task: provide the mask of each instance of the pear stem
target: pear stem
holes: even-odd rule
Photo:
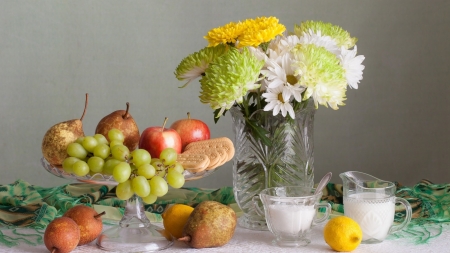
[[[190,112],[187,112],[187,116],[189,120],[190,118]]]
[[[179,238],[178,241],[189,242],[191,241],[191,236],[187,235],[186,236]]]
[[[96,215],[94,215],[95,220],[96,219],[106,214],[106,212],[104,211]]]
[[[168,119],[166,116],[164,122],[162,126],[161,132],[163,132]]]
[[[80,121],[82,121],[85,115],[88,103],[88,93],[86,93],[85,105],[82,116],[81,115]]]
[[[122,116],[123,119],[127,119],[129,116],[129,112],[128,114],[129,108],[129,102],[126,102],[126,110],[124,114]]]

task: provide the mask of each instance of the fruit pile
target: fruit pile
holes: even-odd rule
[[[86,95],[85,107],[81,118],[58,123],[52,126],[45,134],[42,143],[42,153],[45,159],[54,167],[61,168],[66,172],[81,177],[98,174],[112,176],[117,183],[116,192],[117,197],[124,200],[128,199],[134,194],[142,197],[143,201],[149,204],[154,203],[158,197],[165,195],[168,191],[168,186],[179,188],[184,185],[185,179],[183,174],[185,169],[193,173],[201,171],[214,169],[231,159],[234,154],[233,143],[227,138],[220,138],[210,139],[210,132],[208,126],[202,121],[195,119],[191,119],[188,112],[188,118],[175,121],[170,128],[165,128],[167,117],[162,126],[147,127],[140,135],[137,125],[129,111],[129,102],[125,110],[117,110],[102,118],[99,122],[93,135],[85,135],[84,133],[82,121],[86,112],[88,101],[88,94]]]
[[[163,219],[163,223],[165,230],[176,239],[185,243],[192,248],[199,248],[219,247],[224,245],[230,241],[234,234],[237,222],[236,215],[233,209],[225,205],[215,201],[203,201],[194,208],[183,204],[176,204],[167,209],[162,215]]]
[[[66,253],[71,251],[78,246],[87,244],[95,240],[99,236],[102,231],[103,225],[101,216],[105,214],[104,212],[98,214],[93,208],[83,205],[76,205],[65,212],[63,216],[55,219],[49,223],[44,233],[44,243],[48,250],[53,253]]]
[[[124,135],[120,130],[113,128],[108,133],[109,143],[106,137],[100,134],[96,134],[93,136],[83,136],[68,145],[67,150],[68,157],[62,162],[62,168],[68,173],[72,173],[78,176],[84,176],[99,173],[106,175],[111,175],[118,184],[116,188],[116,194],[119,199],[125,200],[130,198],[134,194],[142,197],[143,201],[150,204],[155,202],[157,198],[165,195],[168,191],[168,185],[174,188],[179,188],[183,186],[185,181],[183,174],[184,170],[183,166],[177,162],[177,152],[172,148],[165,148],[160,154],[159,158],[152,158],[149,152],[144,149],[136,149],[131,151],[124,144]]]

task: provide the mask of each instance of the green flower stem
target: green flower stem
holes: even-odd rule
[[[261,102],[261,96],[262,98],[261,94],[261,90],[259,87],[257,90],[257,107],[258,111],[259,109],[263,109],[261,107],[262,100]]]

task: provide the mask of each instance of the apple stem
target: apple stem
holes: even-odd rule
[[[187,235],[186,236],[179,238],[178,241],[190,242],[191,240],[191,236]]]
[[[189,120],[190,118],[190,112],[187,112],[187,116]]]
[[[104,211],[94,216],[95,220],[96,219],[106,214],[106,212]]]
[[[51,253],[55,253],[58,249],[54,247],[53,246]]]
[[[126,102],[126,110],[124,114],[122,116],[123,119],[127,119],[129,116],[129,112],[128,114],[129,108],[129,102]]]
[[[168,119],[166,116],[164,122],[162,126],[161,132],[163,132]]]
[[[82,116],[81,115],[80,121],[82,121],[86,112],[87,107],[88,103],[88,93],[86,93],[85,105]]]

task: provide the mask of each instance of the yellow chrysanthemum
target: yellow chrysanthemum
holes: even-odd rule
[[[208,47],[211,47],[216,46],[220,44],[232,44],[236,43],[237,38],[240,36],[244,28],[241,23],[237,23],[231,22],[221,27],[215,28],[209,31],[206,36],[203,37],[209,42]]]
[[[284,25],[280,24],[278,19],[274,17],[261,17],[254,19],[248,19],[242,22],[244,29],[242,33],[238,39],[239,42],[238,47],[252,46],[256,47],[263,43],[269,42],[273,39],[278,35],[282,35],[286,28]]]

